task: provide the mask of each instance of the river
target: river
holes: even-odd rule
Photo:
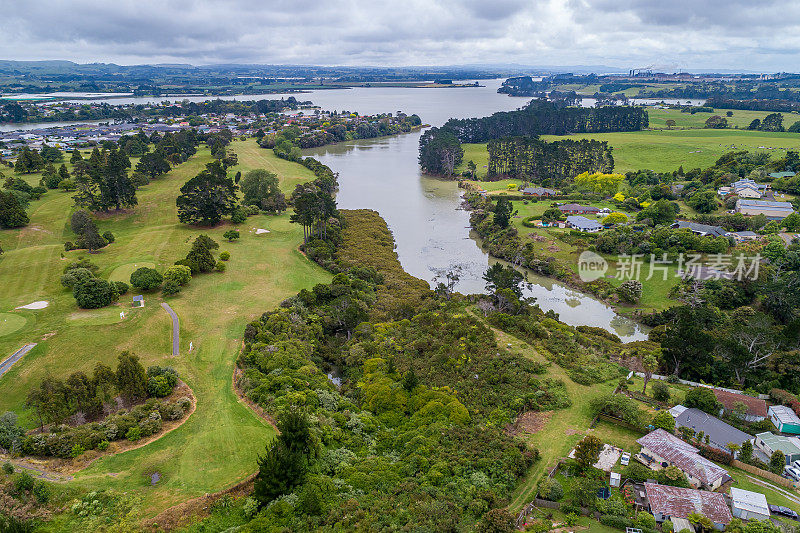
[[[420,131],[388,138],[349,142],[305,151],[339,173],[340,189],[336,200],[341,208],[369,208],[377,210],[387,222],[395,237],[399,259],[405,270],[432,283],[438,270],[461,267],[461,278],[456,290],[466,293],[484,292],[482,275],[492,260],[470,235],[469,213],[459,209],[461,192],[455,182],[435,179],[422,175],[416,160]],[[368,114],[400,111],[419,114],[424,123],[438,126],[450,118],[482,117],[497,111],[514,110],[528,102],[530,98],[514,98],[496,92],[502,80],[479,80],[482,87],[448,88],[359,88],[336,90],[317,90],[301,93],[222,97],[227,100],[273,99],[292,96],[327,110],[352,111]],[[617,313],[606,304],[549,279],[525,272],[531,288],[525,291],[542,309],[555,311],[566,324],[601,327],[616,334],[625,342],[646,339],[646,329]],[[183,100],[182,98],[122,97],[104,101],[117,104]],[[593,99],[584,99],[583,106],[594,105]],[[197,96],[186,99],[200,101],[209,98]],[[44,126],[29,124],[17,130]]]
[[[303,151],[326,164],[339,173],[340,190],[337,197],[339,208],[371,208],[379,212],[393,231],[400,261],[407,272],[432,282],[439,270],[461,267],[461,277],[457,290],[466,293],[484,292],[482,274],[493,261],[470,235],[468,212],[459,209],[462,192],[455,182],[435,179],[421,174],[417,161],[418,140],[421,134],[417,132],[394,137],[350,142]],[[372,113],[400,110],[419,114],[425,123],[439,126],[452,117],[462,118],[487,115],[497,111],[512,110],[529,101],[495,93],[501,80],[482,80],[483,88],[440,89],[355,89],[344,91],[323,91],[308,97],[322,108]],[[626,342],[646,339],[646,329],[629,319],[619,315],[608,305],[552,280],[526,272],[531,288],[525,291],[544,311],[553,310],[567,324],[597,326],[613,332]]]

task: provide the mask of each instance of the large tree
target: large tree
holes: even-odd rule
[[[285,198],[279,187],[279,183],[276,174],[263,169],[256,169],[246,173],[239,184],[243,194],[243,205],[255,205],[265,211],[279,213],[287,208]]]
[[[9,228],[16,228],[24,226],[28,224],[29,218],[23,206],[12,192],[6,192],[0,191],[0,228],[6,229]]]
[[[211,226],[219,223],[223,216],[230,215],[236,209],[237,201],[237,187],[227,174],[219,161],[215,161],[206,165],[206,169],[190,180],[181,189],[181,193],[176,200],[179,220],[184,223]]]
[[[168,172],[171,168],[170,163],[169,163],[163,150],[158,149],[152,152],[142,155],[135,168],[137,172],[147,175],[152,179]]]
[[[137,356],[129,352],[124,352],[118,356],[118,364],[116,372],[116,386],[122,396],[125,400],[130,402],[142,399],[147,396],[147,375]]]

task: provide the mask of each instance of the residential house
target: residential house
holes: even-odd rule
[[[720,412],[720,416],[724,413],[733,414],[748,422],[759,422],[763,420],[767,417],[767,406],[765,400],[751,396],[718,389],[714,389],[713,392],[717,399],[723,407]]]
[[[560,193],[556,190],[547,188],[539,187],[529,187],[522,189],[523,196],[546,197],[550,197],[558,195]]]
[[[788,202],[783,202],[745,199],[737,199],[735,211],[746,215],[758,215],[762,214],[769,219],[781,220],[785,218],[794,211],[792,204]]]
[[[681,229],[688,229],[694,233],[703,236],[712,236],[714,237],[726,235],[727,232],[722,227],[697,223],[695,222],[679,220],[673,223],[671,227]]]
[[[711,490],[715,490],[731,479],[726,470],[698,454],[699,450],[672,434],[660,428],[636,440],[642,447],[640,453],[635,458],[654,470],[658,470],[671,466],[676,466],[686,474],[691,485],[695,487],[705,487]]]
[[[752,231],[739,231],[737,232],[730,232],[725,234],[725,236],[733,238],[736,243],[739,243],[756,239],[760,236],[758,234]]]
[[[800,443],[798,437],[788,437],[774,434],[770,432],[764,432],[756,435],[755,440],[755,444],[756,448],[764,453],[768,459],[774,452],[779,450],[785,454],[787,466],[796,460],[800,460]]]
[[[685,427],[690,428],[695,431],[695,434],[702,432],[708,439],[706,444],[714,448],[724,451],[729,451],[727,446],[730,442],[740,446],[745,442],[754,440],[752,436],[728,424],[723,421],[700,410],[695,408],[688,408],[675,418],[675,422],[676,428]]]
[[[769,408],[768,413],[771,420],[780,433],[800,434],[800,419],[794,411],[790,407],[782,405],[774,405]]]
[[[575,229],[579,231],[587,232],[591,233],[598,232],[603,229],[603,226],[598,222],[579,215],[575,215],[566,217],[566,223],[567,227]]]
[[[692,514],[698,514],[709,518],[714,525],[715,529],[722,530],[730,523],[733,517],[723,494],[719,493],[693,489],[661,485],[653,483],[645,483],[645,489],[650,510],[657,522],[661,523],[672,518],[687,519]]]
[[[732,516],[744,520],[770,520],[770,513],[765,494],[743,490],[732,486],[730,490]]]
[[[561,211],[566,214],[597,214],[600,210],[599,208],[592,206],[584,206],[573,203],[568,204],[564,204],[557,206]]]

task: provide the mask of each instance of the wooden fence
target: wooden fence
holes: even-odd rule
[[[597,417],[599,420],[603,420],[625,428],[635,432],[643,435],[647,433],[647,430],[641,427],[636,426],[616,417],[602,413],[599,413]]]
[[[800,483],[794,482],[781,476],[746,463],[734,459],[731,466],[745,471],[768,480],[774,483],[790,489],[796,489],[800,487]]]

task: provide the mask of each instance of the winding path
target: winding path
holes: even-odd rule
[[[172,322],[172,355],[175,356],[179,355],[179,345],[180,341],[179,332],[179,321],[177,316],[173,309],[166,303],[161,303],[161,306],[167,311],[171,318]]]
[[[8,358],[0,363],[0,377],[8,371],[12,366],[15,363],[37,345],[36,343],[27,344],[18,350]]]

